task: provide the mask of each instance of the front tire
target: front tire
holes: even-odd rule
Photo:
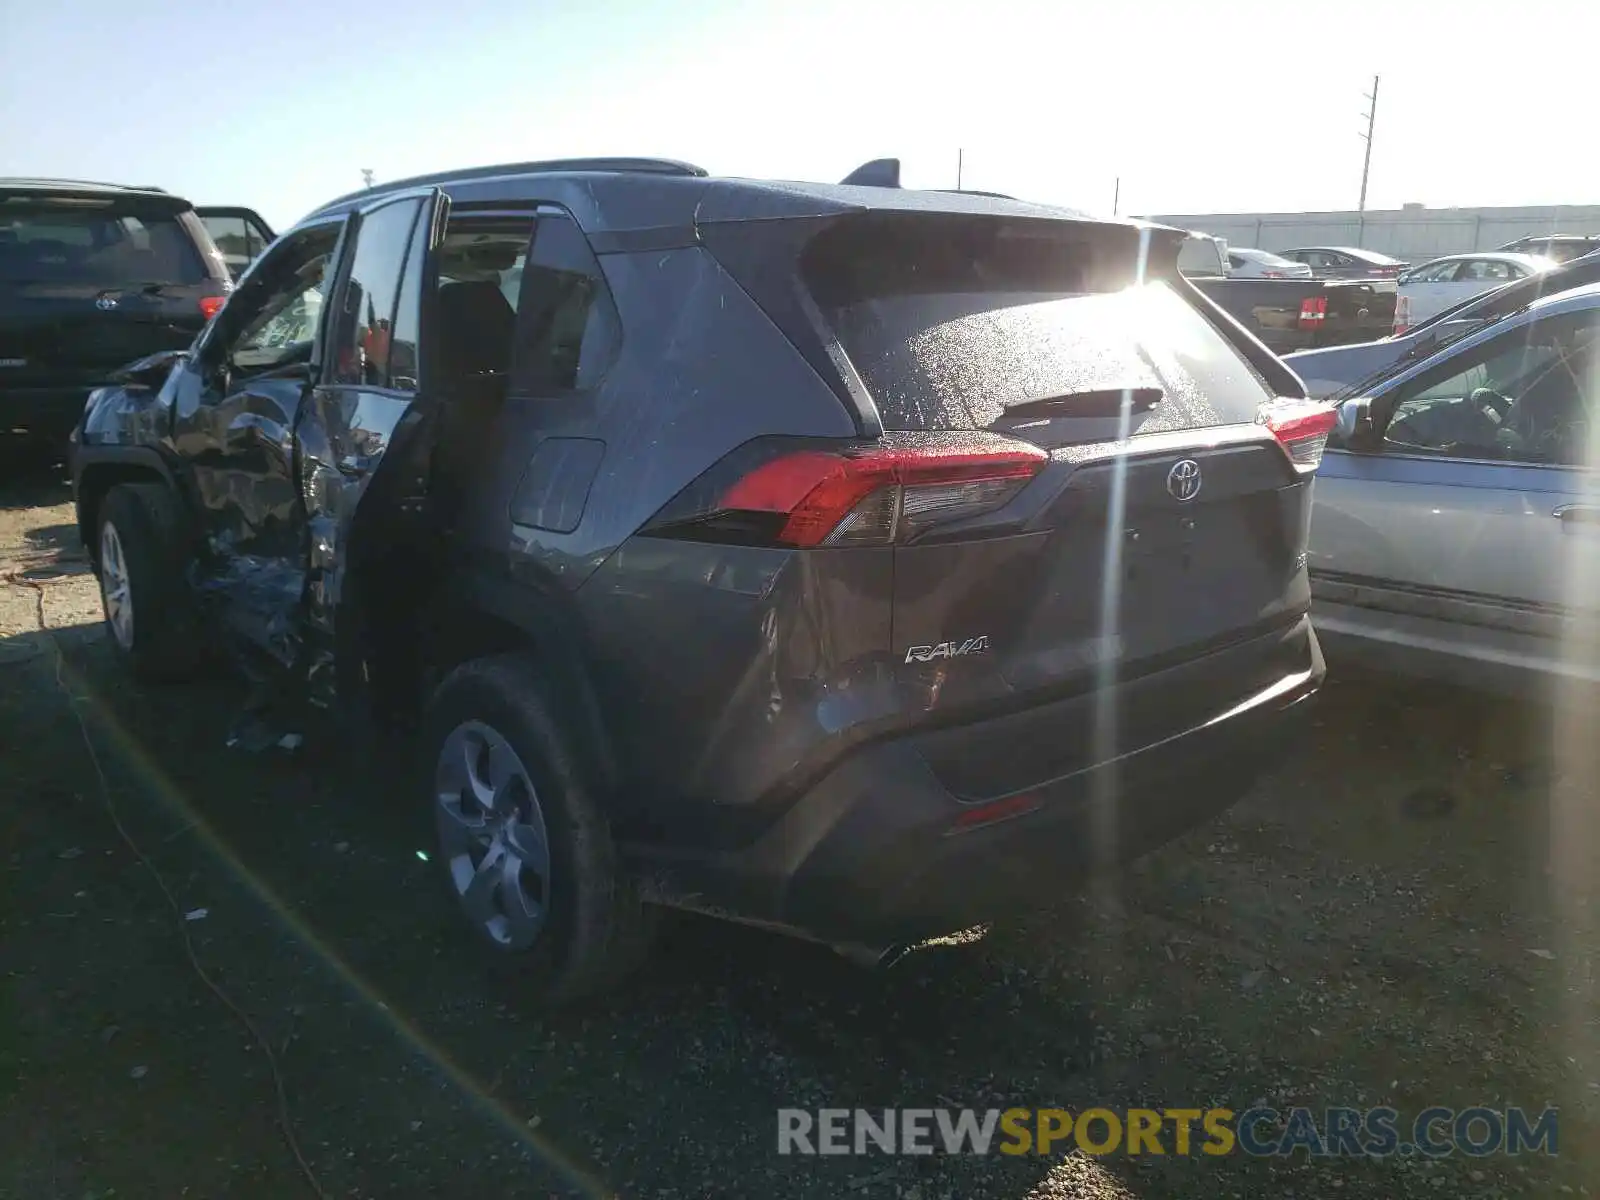
[[[184,575],[188,559],[179,505],[166,485],[121,484],[109,490],[99,508],[96,535],[96,561],[108,636],[114,652],[137,678],[149,681],[171,681],[192,675],[203,657],[200,631]]]
[[[562,1003],[612,988],[646,956],[655,924],[655,911],[644,904],[618,861],[609,822],[592,793],[591,775],[530,664],[512,654],[468,662],[451,673],[436,690],[425,720],[423,773],[438,855],[449,890],[479,940],[497,960],[516,965],[545,1000]]]

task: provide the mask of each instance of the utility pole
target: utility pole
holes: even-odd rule
[[[962,191],[963,164],[964,158],[964,150],[958,148],[958,157],[956,187],[957,192]]]
[[[1375,75],[1372,92],[1363,96],[1370,101],[1368,111],[1364,114],[1368,120],[1365,134],[1361,135],[1366,143],[1358,209],[1361,213],[1365,210],[1373,135],[1379,87],[1379,76]]]
[[[1114,190],[1113,211],[1112,215],[1115,216],[1119,215],[1120,192],[1120,176],[1115,178]]]
[[[363,180],[363,186],[369,189],[374,185],[374,170],[367,168],[363,168],[359,170]]]

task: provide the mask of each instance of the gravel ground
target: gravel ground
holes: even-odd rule
[[[326,1196],[896,1197],[902,1200],[979,1197],[1545,1197],[1600,1192],[1600,1057],[1597,1048],[1594,714],[1511,706],[1434,688],[1337,677],[1306,750],[1225,817],[1161,851],[1100,892],[870,974],[812,946],[691,918],[672,921],[649,971],[608,1004],[552,1015],[534,1009],[509,974],[471,952],[424,863],[425,819],[404,789],[403,752],[384,765],[245,756],[222,747],[239,695],[227,682],[138,691],[111,668],[59,471],[40,469],[0,487],[0,1198],[314,1196],[280,1132],[277,1086],[257,1037],[273,1048],[300,1147]],[[787,1158],[775,1154],[778,1106],[1250,1107],[1277,1106],[1562,1106],[1559,1157],[1339,1160],[1074,1155]],[[196,973],[197,963],[257,1029],[254,1035]]]

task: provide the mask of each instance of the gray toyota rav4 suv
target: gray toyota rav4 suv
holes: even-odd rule
[[[412,729],[419,797],[449,892],[488,948],[527,959],[530,981],[557,998],[599,989],[636,958],[661,904],[749,921],[860,952],[967,927],[1042,900],[1226,807],[1294,737],[1325,670],[1310,622],[1305,550],[1313,477],[1332,418],[1260,344],[1186,283],[1175,268],[1183,233],[998,198],[859,184],[827,185],[718,178],[674,161],[598,159],[479,168],[398,182],[332,201],[276,240],[190,349],[139,362],[90,399],[72,454],[80,526],[101,580],[112,648],[139,675],[171,678],[224,645],[284,707]]]

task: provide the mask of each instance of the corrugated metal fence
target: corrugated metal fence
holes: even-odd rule
[[[1416,263],[1439,255],[1483,249],[1493,249],[1524,236],[1552,233],[1600,233],[1600,205],[1467,209],[1429,209],[1418,207],[1401,209],[1294,214],[1202,214],[1154,216],[1152,220],[1221,237],[1231,245],[1277,251],[1311,245],[1364,247]]]

